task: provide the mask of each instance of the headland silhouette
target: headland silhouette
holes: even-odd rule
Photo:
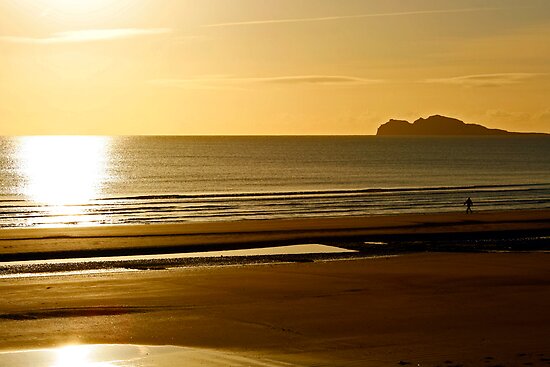
[[[425,119],[421,117],[412,123],[402,120],[391,119],[379,127],[376,135],[381,136],[550,136],[550,134],[540,133],[528,133],[512,132],[500,129],[493,129],[477,124],[465,123],[459,119],[438,115],[434,115]]]

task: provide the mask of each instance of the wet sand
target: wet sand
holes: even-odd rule
[[[499,237],[550,235],[550,210],[524,210],[520,211],[483,212],[467,215],[463,213],[417,214],[337,218],[321,218],[266,220],[252,220],[232,222],[192,223],[157,225],[54,228],[0,229],[0,261],[76,257],[128,255],[228,249],[312,242],[341,241],[414,241],[435,238],[443,239],[476,238],[489,235]]]
[[[232,353],[251,361],[272,361],[295,365],[358,366],[413,365],[550,366],[550,280],[549,253],[420,253],[367,259],[372,250],[357,246],[358,254],[310,256],[305,263],[288,255],[252,260],[181,262],[140,263],[126,271],[113,270],[114,265],[99,266],[96,273],[52,273],[18,278],[17,272],[0,281],[0,350],[50,347],[71,343],[106,343],[180,346]],[[440,244],[458,243],[457,251],[477,251],[478,247],[464,247],[463,241],[481,238],[498,238],[496,250],[508,250],[507,239],[542,236],[543,249],[547,249],[550,230],[550,211],[487,212],[470,215],[458,213],[340,218],[276,220],[141,226],[114,226],[55,229],[0,229],[0,260],[31,259],[145,254],[240,248],[311,242],[351,244],[355,241],[386,241],[398,243],[393,254],[406,253],[399,244],[405,243],[408,250],[415,241],[438,239],[437,250],[447,249]],[[386,243],[379,246],[382,254],[393,248]],[[432,248],[415,245],[420,252]],[[527,250],[521,240],[517,248]]]
[[[307,366],[396,366],[400,365],[445,366],[471,365],[484,366],[547,366],[550,356],[550,253],[483,253],[471,254],[425,253],[384,258],[326,261],[309,263],[179,268],[168,270],[22,278],[0,281],[0,349],[47,347],[71,342],[173,345],[229,351],[250,357]]]

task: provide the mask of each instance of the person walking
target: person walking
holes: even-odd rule
[[[472,213],[472,210],[473,202],[469,196],[463,204],[467,206],[466,210],[466,214]]]

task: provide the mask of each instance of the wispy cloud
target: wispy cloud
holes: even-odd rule
[[[381,80],[364,78],[352,76],[328,75],[296,75],[292,76],[258,77],[240,78],[228,76],[211,76],[191,78],[174,78],[150,80],[149,83],[156,86],[173,87],[189,89],[233,89],[255,84],[276,84],[299,85],[333,85],[354,86],[374,84],[384,82]]]
[[[228,83],[226,79],[214,77],[201,77],[199,78],[169,78],[148,80],[147,83],[154,86],[161,87],[195,90],[244,90],[244,88],[235,84]]]
[[[47,45],[51,44],[74,43],[88,42],[105,41],[132,38],[146,36],[165,34],[170,33],[172,29],[166,28],[119,28],[115,29],[92,29],[86,30],[70,31],[55,33],[47,37],[33,37],[11,36],[6,36],[0,37],[0,41],[24,44],[38,44]]]
[[[296,76],[284,76],[268,77],[252,78],[236,79],[245,82],[266,83],[270,84],[310,84],[333,85],[360,85],[380,83],[382,80],[357,77],[351,76],[329,75],[300,75]]]
[[[349,19],[374,18],[379,17],[411,16],[416,15],[443,14],[465,13],[498,10],[502,8],[489,8],[473,8],[451,9],[428,10],[424,10],[400,12],[374,13],[350,15],[320,17],[298,18],[276,19],[255,20],[234,22],[227,22],[204,25],[203,27],[208,27],[212,28],[217,27],[247,26],[254,25],[280,24],[291,23],[321,22],[328,21],[333,21]]]
[[[542,74],[530,73],[497,73],[493,74],[483,74],[459,76],[454,77],[430,79],[424,80],[425,83],[450,84],[471,87],[495,87],[516,84],[541,75]]]

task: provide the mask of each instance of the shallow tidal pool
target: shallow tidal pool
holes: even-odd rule
[[[56,348],[0,352],[0,366],[22,367],[143,367],[178,366],[259,366],[266,367],[289,366],[289,364],[266,359],[255,358],[234,353],[207,349],[169,346],[126,345],[104,344],[84,344],[82,345],[69,345]]]

